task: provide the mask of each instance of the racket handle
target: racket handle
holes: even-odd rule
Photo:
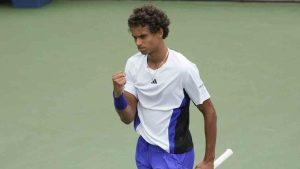
[[[214,167],[215,169],[221,165],[224,161],[230,157],[233,153],[232,149],[227,149],[225,152],[214,161]]]

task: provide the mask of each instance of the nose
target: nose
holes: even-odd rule
[[[142,43],[141,39],[137,38],[135,42],[138,48],[139,47],[143,44]]]

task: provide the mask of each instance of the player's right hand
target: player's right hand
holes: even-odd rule
[[[122,93],[124,89],[124,87],[126,83],[126,74],[122,71],[121,71],[114,73],[112,76],[113,85],[114,89],[114,95],[115,97],[119,97]]]

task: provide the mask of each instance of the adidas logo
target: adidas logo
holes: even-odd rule
[[[157,84],[157,82],[155,78],[151,83],[152,84]]]

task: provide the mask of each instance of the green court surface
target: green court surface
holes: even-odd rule
[[[135,169],[134,155],[137,136],[133,129],[133,125],[122,124],[114,110],[112,99],[112,87],[111,76],[115,71],[123,70],[127,58],[137,51],[127,27],[127,18],[133,8],[145,3],[137,1],[55,1],[39,9],[15,9],[5,4],[0,4],[0,169]],[[175,2],[153,2],[168,13],[171,20],[170,32],[167,43],[170,48],[180,51],[188,58],[198,65],[203,79],[211,95],[218,114],[218,126],[217,157],[227,148],[234,149],[234,155],[219,168],[226,169],[299,169],[300,141],[300,81],[299,77],[300,69],[300,4],[264,3],[180,2]],[[203,117],[192,105],[190,127],[193,137],[196,153],[196,163],[202,159],[204,151]]]

